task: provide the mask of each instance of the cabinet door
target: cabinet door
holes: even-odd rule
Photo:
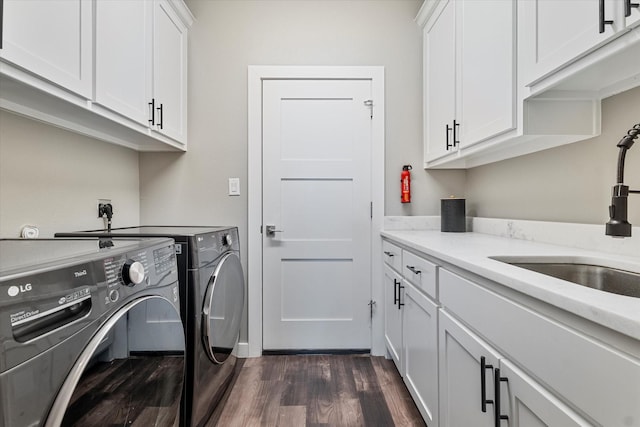
[[[0,56],[5,60],[88,99],[92,98],[92,38],[93,0],[4,0],[4,10],[3,47],[0,51]]]
[[[437,319],[438,306],[410,284],[406,282],[403,319],[403,331],[405,383],[425,421],[429,425],[438,425],[438,349],[437,342],[438,338]]]
[[[540,385],[508,361],[503,359],[500,362],[500,376],[508,380],[501,383],[501,410],[511,409],[509,427],[535,427],[558,426],[568,427],[591,426],[591,424],[577,414],[571,409],[552,395]]]
[[[637,1],[624,0],[624,5],[625,26],[628,28],[632,28],[637,27],[640,23],[640,8]],[[637,6],[631,6],[635,4]]]
[[[402,278],[385,264],[384,269],[384,281],[383,285],[384,289],[385,325],[385,340],[388,351],[395,363],[400,373],[403,374],[402,359],[402,307],[398,305],[402,283]]]
[[[156,113],[155,120],[157,131],[179,142],[186,142],[187,96],[187,29],[171,6],[169,0],[155,0],[154,5],[154,46],[153,51],[154,73],[153,96],[155,100]]]
[[[623,1],[604,0],[605,19],[615,21],[614,25],[606,25],[603,34],[599,32],[599,0],[530,0],[518,3],[521,30],[519,32],[522,38],[522,50],[526,60],[524,70],[525,75],[524,84],[529,85],[557,70],[591,50],[615,37],[617,32],[622,29],[623,23],[618,17],[621,11]]]
[[[440,399],[439,414],[441,427],[459,427],[463,426],[486,427],[494,427],[494,409],[492,404],[486,404],[486,412],[482,412],[482,391],[485,390],[486,399],[490,400],[494,399],[493,374],[493,368],[498,366],[499,356],[485,343],[441,309],[439,316],[439,375]],[[481,383],[481,360],[484,356],[486,364],[492,367],[485,369],[485,382]]]
[[[95,102],[148,127],[151,112],[148,104],[151,100],[152,68],[152,3],[147,1],[111,0],[96,2],[95,35],[96,39],[95,62]]]
[[[453,313],[466,324],[470,325],[487,340],[499,348],[549,389],[556,393],[602,426],[623,426],[629,419],[640,420],[640,360],[623,353],[602,342],[575,330],[557,321],[494,292],[467,279],[440,268],[439,273],[439,295],[441,304]],[[533,331],[525,336],[523,340],[523,331]],[[593,327],[586,322],[584,328]]]
[[[425,126],[424,130],[425,140],[425,161],[432,161],[442,157],[455,150],[453,147],[447,150],[447,140],[452,147],[453,141],[453,133],[452,129],[455,116],[455,1],[448,0],[442,2],[431,21],[427,23],[424,33],[424,102]]]
[[[495,0],[493,1],[456,1],[457,85],[457,115],[460,125],[459,134],[460,146],[465,148],[515,128],[516,32],[516,1]]]

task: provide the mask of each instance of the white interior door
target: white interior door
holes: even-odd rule
[[[371,80],[304,80],[264,80],[263,85],[263,348],[267,350],[302,349],[369,349],[371,345],[370,320],[371,278],[371,110],[364,102],[371,99]],[[267,233],[267,226],[275,226],[275,233]]]

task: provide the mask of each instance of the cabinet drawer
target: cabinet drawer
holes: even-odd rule
[[[450,312],[470,326],[492,343],[511,360],[515,362],[544,384],[557,395],[596,421],[599,425],[610,426],[634,425],[640,423],[640,360],[627,356],[593,339],[448,271],[439,269],[439,294],[442,305]]]
[[[384,262],[390,266],[398,272],[402,272],[402,251],[399,247],[388,241],[383,240],[382,249],[383,247],[383,256]]]
[[[436,276],[437,266],[430,262],[408,251],[404,250],[402,252],[402,273],[404,278],[434,299],[436,299],[436,293],[437,285]]]

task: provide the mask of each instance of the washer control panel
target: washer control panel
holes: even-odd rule
[[[177,280],[177,265],[174,244],[170,244],[150,249],[144,249],[105,259],[103,261],[107,290],[103,300],[105,306],[109,306],[133,293],[137,292],[146,288],[164,286]]]
[[[156,275],[163,275],[176,269],[176,254],[180,252],[181,254],[181,245],[177,244],[174,246],[169,246],[160,248],[153,251],[153,258]],[[176,249],[180,247],[180,250]]]
[[[121,273],[124,285],[129,286],[133,286],[141,284],[146,278],[144,265],[141,262],[130,259],[126,259],[124,263]]]
[[[128,286],[134,286],[142,284],[148,285],[149,281],[149,277],[146,273],[148,269],[147,251],[141,251],[133,255],[124,255],[112,258],[108,258],[104,260],[104,266],[107,284],[110,289],[121,285]]]

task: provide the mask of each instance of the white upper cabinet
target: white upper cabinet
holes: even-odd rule
[[[4,0],[3,43],[0,56],[3,60],[69,91],[88,99],[92,97],[92,31],[93,1],[89,0]]]
[[[544,78],[619,37],[636,25],[640,17],[640,11],[631,0],[531,0],[520,2],[521,12],[522,39],[524,54],[524,85],[535,86]],[[611,46],[606,48],[614,52],[619,47]],[[592,86],[597,89],[597,81]]]
[[[602,98],[640,85],[640,8],[631,0],[426,0],[415,20],[423,26],[424,120],[424,168],[470,168],[594,137],[600,133],[601,117],[600,102]]]
[[[150,112],[149,102],[152,98],[153,1],[110,0],[96,2],[95,94],[95,102],[145,126],[149,126]]]
[[[514,94],[516,73],[515,52],[516,34],[514,3],[509,1],[460,1],[446,0],[438,3],[432,17],[426,23],[424,33],[425,140],[425,161],[430,162],[514,128],[515,124],[515,99]]]
[[[154,29],[153,106],[155,110],[155,116],[152,123],[157,131],[181,142],[186,142],[187,100],[187,27],[180,19],[168,0],[157,0],[154,4]]]
[[[516,44],[515,1],[496,0],[494,1],[455,1],[456,6],[457,80],[458,84],[457,99],[457,114],[459,126],[459,139],[461,147],[469,147],[477,143],[515,128],[515,89],[516,73],[515,50]]]
[[[194,18],[181,0],[7,0],[4,5],[4,42],[0,54],[0,107],[68,130],[141,151],[164,151],[185,150],[187,139],[187,31]]]
[[[437,160],[457,150],[457,146],[454,142],[453,128],[456,115],[456,111],[455,33],[455,2],[451,0],[441,1],[433,18],[426,25],[424,33],[424,66],[424,129],[426,142],[425,149],[425,157],[427,161]]]
[[[186,143],[187,92],[187,28],[170,2],[166,0],[144,1],[116,0],[96,1],[96,67],[95,71],[96,87],[95,102],[158,133],[166,136],[180,143]]]

